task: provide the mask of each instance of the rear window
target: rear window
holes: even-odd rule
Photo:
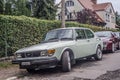
[[[85,30],[87,37],[88,38],[94,38],[94,36],[93,32],[89,30]]]
[[[83,29],[78,29],[74,30],[76,31],[76,38],[79,39],[86,39],[86,37],[85,33]]]

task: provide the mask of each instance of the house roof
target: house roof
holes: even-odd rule
[[[80,3],[84,8],[93,10],[93,7],[94,3],[90,0],[78,0]]]
[[[94,11],[104,11],[110,4],[113,9],[114,14],[115,12],[115,11],[113,7],[112,3],[109,2],[105,3],[97,4],[93,5]]]
[[[114,11],[114,9],[111,3],[109,2],[107,3],[95,4],[91,1],[93,0],[78,0],[83,7],[87,9],[91,9],[91,10],[96,12],[97,11],[102,11],[103,9],[103,11],[110,5],[111,5],[113,9]],[[96,13],[97,16],[100,22],[104,22],[104,20],[102,20],[102,18]]]
[[[95,4],[90,0],[78,0],[83,7],[87,9],[92,9],[90,10],[95,11],[93,7]],[[98,21],[103,22],[105,21],[101,19],[99,15],[95,12],[98,19]]]
[[[93,5],[93,9],[96,11],[99,11],[104,10],[109,6],[107,5],[111,5],[111,3],[100,3],[102,4],[97,4]]]

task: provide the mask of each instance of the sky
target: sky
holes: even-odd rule
[[[117,11],[120,15],[120,0],[98,0],[98,4],[99,3],[111,2],[116,12]],[[56,0],[56,3],[60,2],[62,0]]]

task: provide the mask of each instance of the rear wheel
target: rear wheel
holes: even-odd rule
[[[71,70],[71,65],[70,52],[68,51],[64,51],[63,55],[62,56],[62,70],[66,72],[72,71]]]
[[[103,55],[102,52],[101,48],[99,46],[96,51],[96,53],[94,57],[96,60],[102,60]]]

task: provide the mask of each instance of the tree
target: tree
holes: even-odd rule
[[[5,14],[10,15],[18,15],[16,16],[23,15],[30,16],[31,12],[30,13],[30,8],[27,6],[28,0],[6,0],[5,7]]]
[[[3,14],[4,10],[4,0],[0,0],[0,14]]]
[[[12,11],[11,6],[12,6],[10,2],[6,2],[5,5],[5,10],[4,14],[11,15],[12,13]]]
[[[77,16],[78,22],[86,24],[91,24],[96,21],[95,13],[88,9],[83,9],[83,10],[77,13]]]
[[[31,8],[27,7],[27,4],[28,0],[17,0],[15,4],[15,8],[14,6],[16,14],[17,15],[23,15],[30,16],[31,12],[30,13],[30,9]]]
[[[65,25],[65,0],[62,0],[62,7],[61,12],[62,10],[62,17],[61,15],[62,19],[62,23],[61,27],[63,27],[64,29]]]
[[[106,23],[100,20],[96,13],[96,12],[93,11],[89,9],[83,9],[82,11],[78,12],[77,13],[77,21],[80,23],[86,24],[90,24],[98,26],[102,26],[106,25]]]
[[[53,0],[32,0],[32,4],[33,2],[32,6],[33,4],[32,8],[33,6],[34,16],[41,19],[47,19],[48,20],[55,19],[56,13],[55,1]]]

